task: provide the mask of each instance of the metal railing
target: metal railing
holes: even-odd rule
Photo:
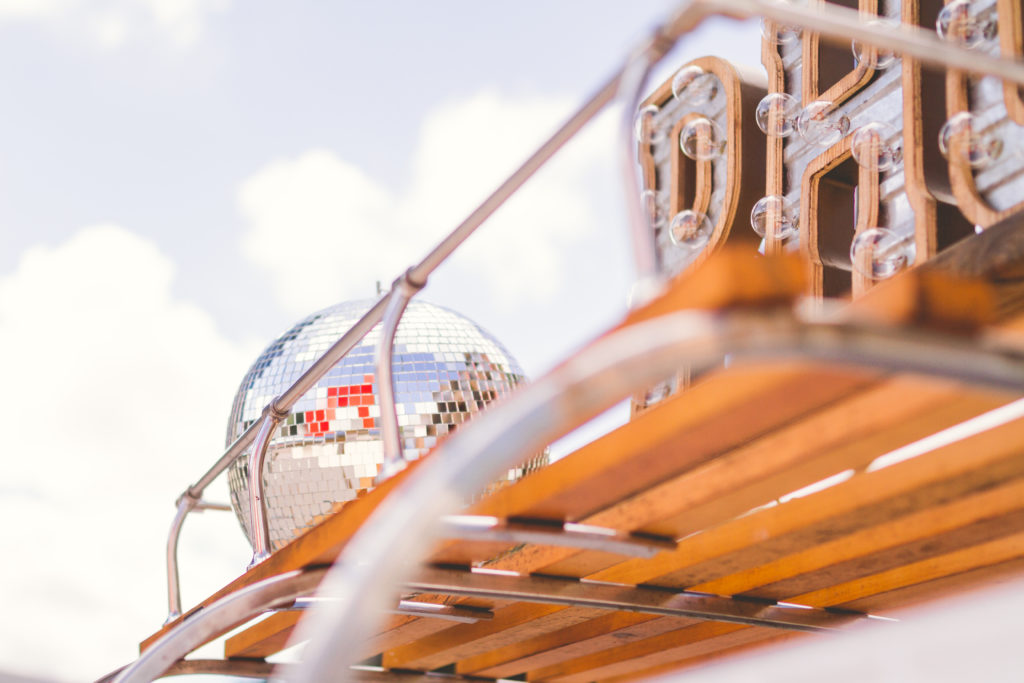
[[[380,505],[349,541],[335,565],[325,574],[292,572],[249,586],[208,606],[154,642],[139,660],[118,674],[116,683],[150,681],[194,648],[262,610],[315,591],[322,598],[299,623],[290,643],[308,641],[305,661],[285,674],[299,681],[328,681],[346,677],[348,664],[357,659],[362,643],[359,633],[369,633],[394,597],[395,587],[408,582],[440,530],[438,520],[461,505],[465,495],[569,429],[686,362],[698,368],[718,365],[727,354],[736,363],[744,361],[770,362],[797,359],[843,363],[866,368],[910,372],[949,378],[979,386],[1024,392],[1024,356],[1019,349],[995,346],[957,336],[887,327],[804,320],[786,309],[764,312],[739,311],[728,314],[701,312],[673,313],[625,328],[597,341],[546,376],[512,394],[499,409],[483,413],[468,427],[451,436]],[[1024,417],[1024,399],[997,409],[998,421],[973,419],[958,438],[964,438]],[[402,562],[394,561],[395,547],[402,547]]]
[[[868,46],[892,50],[930,65],[997,77],[1024,86],[1024,64],[1015,60],[990,56],[939,40],[934,33],[911,25],[889,26],[864,22],[857,11],[833,5],[806,7],[770,0],[689,0],[633,52],[625,64],[557,131],[457,227],[420,261],[395,280],[390,290],[289,388],[267,405],[260,420],[250,425],[197,482],[188,488],[177,501],[178,509],[169,533],[167,548],[169,623],[182,614],[178,576],[177,547],[183,523],[190,511],[212,507],[201,498],[208,485],[249,448],[250,514],[254,551],[251,567],[270,554],[262,474],[269,443],[280,421],[285,418],[296,401],[307,392],[377,324],[388,317],[377,351],[377,372],[385,462],[383,475],[388,476],[404,467],[391,375],[391,345],[405,306],[439,265],[591,119],[617,96],[625,103],[622,131],[627,140],[622,166],[638,280],[633,303],[644,300],[656,293],[661,285],[652,228],[640,204],[631,117],[652,69],[683,36],[711,15],[722,14],[736,18],[762,16],[779,23],[816,32],[826,39],[846,43],[855,40]]]

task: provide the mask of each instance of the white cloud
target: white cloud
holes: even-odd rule
[[[243,244],[246,255],[255,263],[267,269],[274,279],[276,293],[289,309],[303,314],[345,298],[365,297],[374,293],[374,280],[392,277],[412,258],[413,246],[423,244],[416,225],[399,222],[395,198],[357,168],[325,150],[313,150],[293,159],[271,163],[244,182],[239,193],[239,206],[249,225]]]
[[[206,312],[171,295],[174,267],[155,245],[113,225],[85,228],[59,247],[36,247],[25,252],[16,270],[0,280],[0,374],[4,379],[0,410],[5,417],[4,475],[0,481],[0,518],[4,519],[4,546],[11,551],[0,567],[0,585],[5,586],[4,619],[0,624],[0,668],[77,680],[93,678],[134,658],[138,640],[159,627],[165,613],[164,544],[176,496],[214,460],[222,448],[226,415],[236,384],[256,351],[223,339]],[[246,561],[245,542],[236,522],[226,513],[208,513],[186,523],[182,551],[185,600],[196,601],[239,573]]]
[[[105,48],[116,48],[131,39],[146,39],[152,35],[157,35],[180,47],[191,45],[201,36],[206,23],[213,14],[225,11],[232,0],[0,0],[0,23],[34,21],[50,27],[81,34]]]
[[[390,191],[329,150],[313,150],[293,159],[275,161],[243,182],[239,194],[240,209],[247,222],[244,253],[269,271],[283,303],[296,313],[306,313],[320,305],[371,293],[374,279],[387,284],[463,219],[561,123],[571,110],[567,100],[548,98],[511,98],[491,91],[438,108],[425,120],[413,159],[410,189],[398,195]],[[613,167],[606,120],[586,133],[526,186],[456,253],[452,266],[500,300],[534,302],[545,299],[563,284],[571,253],[603,218],[597,204],[590,169]]]

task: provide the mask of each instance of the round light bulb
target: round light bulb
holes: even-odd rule
[[[685,124],[680,132],[679,139],[680,148],[687,157],[697,161],[708,161],[718,158],[724,153],[726,141],[725,135],[717,123],[705,117],[695,117]]]
[[[939,133],[939,150],[948,159],[955,153],[972,168],[985,168],[1001,155],[1003,147],[1002,140],[996,136],[980,130],[975,117],[969,112],[959,112],[945,122]]]
[[[784,45],[796,42],[801,37],[801,31],[799,27],[785,25],[781,25],[776,22],[762,18],[761,23],[761,31],[762,37],[770,43],[776,45]]]
[[[797,118],[796,127],[799,134],[806,142],[824,147],[829,147],[840,141],[849,131],[850,123],[849,118],[840,111],[831,101],[819,100],[811,103],[802,110]]]
[[[713,229],[711,222],[705,214],[685,209],[674,216],[669,227],[669,236],[672,243],[679,247],[695,251],[706,245],[710,239]]]
[[[786,93],[778,92],[769,94],[760,100],[755,112],[755,120],[760,130],[770,137],[787,137],[793,133],[796,119],[800,112],[799,104],[796,98]]]
[[[659,204],[657,194],[654,190],[648,189],[641,192],[641,202],[650,225],[655,228],[659,228],[664,227],[666,220],[666,215]]]
[[[671,395],[675,389],[675,381],[673,379],[660,382],[644,393],[644,407],[653,406]]]
[[[712,74],[695,65],[691,65],[681,68],[674,76],[671,83],[672,93],[676,100],[694,106],[704,104],[712,100],[718,92],[719,87],[717,78]]]
[[[969,0],[954,0],[942,8],[936,19],[936,28],[938,35],[944,39],[959,43],[968,48],[974,48],[994,39],[997,33],[997,21],[995,12],[991,11],[992,5],[988,5],[983,9],[980,3],[976,3]]]
[[[876,227],[863,230],[857,234],[851,244],[850,257],[853,268],[863,275],[872,279],[884,279],[890,277],[913,262],[916,254],[916,248],[912,236],[901,237],[891,230]]]
[[[791,202],[781,195],[770,195],[759,199],[752,208],[750,220],[753,229],[760,237],[781,240],[785,240],[794,237],[798,234],[798,212]]]
[[[865,45],[856,40],[851,43],[852,52],[857,65],[864,64],[870,68],[878,70],[886,69],[898,61],[898,57],[895,52],[889,49],[877,48]],[[869,26],[879,26],[887,28],[892,28],[899,25],[889,21],[874,20],[867,22]]]
[[[639,110],[634,120],[634,133],[637,142],[641,144],[656,144],[662,141],[666,134],[655,126],[655,118],[659,112],[659,108],[655,105],[647,105]]]
[[[899,132],[890,125],[880,122],[873,122],[859,128],[852,134],[851,147],[852,156],[859,165],[870,170],[880,172],[887,171],[897,166],[902,160],[902,151]]]

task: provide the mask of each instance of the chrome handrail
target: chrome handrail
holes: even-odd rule
[[[395,282],[389,295],[376,352],[376,365],[375,369],[381,413],[380,424],[383,452],[383,464],[377,480],[382,481],[396,474],[405,467],[404,453],[400,427],[398,422],[393,373],[393,351],[395,336],[403,314],[412,297],[425,286],[425,282],[413,282],[407,272]]]
[[[1024,86],[1024,63],[1017,60],[990,56],[939,39],[931,31],[904,24],[893,26],[863,22],[858,11],[834,5],[800,6],[777,0],[688,0],[633,53],[631,58],[584,105],[437,246],[392,285],[392,289],[369,310],[288,389],[270,403],[266,409],[285,416],[297,400],[311,388],[381,320],[386,307],[400,281],[425,284],[430,274],[569,140],[619,93],[634,101],[651,68],[685,35],[711,15],[722,14],[736,18],[762,16],[780,23],[814,31],[826,39],[843,43],[855,40],[872,47],[892,50],[930,65],[997,77]],[[178,500],[178,510],[170,530],[167,547],[169,621],[181,613],[176,547],[185,516],[196,507],[206,487],[254,442],[258,431],[266,424],[265,419],[251,424],[197,482],[188,488]],[[650,226],[639,205],[635,169],[630,168],[625,180],[638,276],[649,276],[656,262]],[[262,467],[249,458],[261,467],[257,471],[250,467],[250,499],[259,494],[251,489],[261,487]],[[257,534],[265,532],[265,526],[253,523],[254,547]],[[265,549],[269,544],[264,534],[262,544]],[[648,287],[641,298],[651,296]]]
[[[186,620],[178,627],[164,634],[141,654],[139,658],[118,672],[112,679],[114,683],[126,683],[130,681],[148,682],[160,677],[185,656],[201,645],[273,607],[288,603],[299,597],[310,594],[320,582],[327,570],[321,568],[293,571],[271,577],[250,585],[226,596],[207,606],[194,617]],[[111,680],[109,675],[100,681]]]
[[[404,278],[399,278],[388,293],[381,298],[287,390],[267,405],[286,415],[297,400],[303,395],[361,340],[382,318],[393,292],[406,280],[413,285],[426,282],[430,274],[569,140],[577,134],[616,94],[621,72],[613,77],[510,176],[460,224],[418,263],[407,270]],[[252,444],[264,420],[260,420],[247,428],[203,477],[180,497],[199,499],[203,490]],[[182,525],[176,516],[168,539],[167,566],[170,623],[181,613],[180,594],[178,590],[177,541]],[[254,479],[262,478],[262,470],[257,472],[250,468],[250,499],[253,495]],[[260,529],[254,523],[254,538]]]

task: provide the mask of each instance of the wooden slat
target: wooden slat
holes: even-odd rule
[[[410,616],[394,628],[386,629],[374,637],[369,639],[363,652],[364,657],[376,655],[388,649],[402,646],[457,627],[453,622],[436,619],[420,618]]]
[[[806,291],[806,275],[799,259],[791,255],[782,255],[764,259],[751,250],[725,247],[698,267],[684,272],[672,280],[667,290],[659,297],[646,305],[630,311],[619,325],[615,326],[611,331],[678,310],[691,309],[715,310],[731,307],[789,305]]]
[[[695,513],[699,524],[711,526],[846,467],[862,467],[882,453],[1003,402],[1003,398],[957,391],[956,385],[900,377],[815,414],[813,418],[715,460],[708,465],[655,488],[636,498],[586,520],[591,523],[622,528],[652,530],[650,516],[677,509],[679,518],[684,520]],[[541,566],[542,573],[573,574],[562,570],[575,558],[585,558],[589,566],[614,564],[622,558],[605,559],[597,554],[563,549],[528,547],[498,563],[499,567],[529,571],[548,560],[570,557],[569,561]],[[699,514],[701,504],[715,506],[720,516],[705,517]],[[742,494],[730,509],[718,502],[734,493]],[[824,461],[802,463],[798,458],[815,456]],[[513,646],[508,652],[510,660],[520,654]],[[737,593],[757,584],[734,588]],[[859,441],[855,438],[867,434],[869,438]],[[586,575],[586,570],[574,575]]]
[[[727,648],[786,637],[767,629],[738,625],[716,624],[670,631],[662,636],[580,657],[552,666],[531,671],[528,680],[556,680],[569,682],[602,679],[653,667],[659,671],[683,667],[688,659],[702,656]],[[976,581],[981,575],[972,571],[979,567],[987,570],[993,561],[1005,577],[1014,573],[1018,578],[1024,567],[1024,559],[1020,558],[1024,536],[1018,533],[988,543],[984,543],[868,577],[861,577],[840,586],[792,597],[793,601],[820,606],[870,606],[873,601],[869,598],[851,602],[847,598],[869,595],[880,590],[891,598],[902,587],[924,585],[924,582],[939,581],[949,584],[949,579],[955,579],[956,587],[961,589],[965,586],[967,577]],[[1016,557],[1017,561],[1003,562],[1007,557]],[[984,578],[992,577],[989,569]]]
[[[746,442],[767,433],[821,405],[851,394],[876,380],[877,373],[837,370],[816,366],[789,364],[768,369],[732,370],[695,387],[618,430],[528,477],[523,486],[506,487],[472,508],[474,514],[574,521],[579,520]]]
[[[858,534],[837,539],[829,544],[810,548],[803,558],[785,557],[767,568],[757,567],[697,586],[697,590],[727,594],[741,592],[817,606],[849,605],[851,599],[963,571],[985,563],[1005,560],[1009,554],[1024,552],[1020,535],[1024,530],[1024,478],[942,506],[869,528]],[[591,680],[620,673],[625,669],[653,666],[691,656],[694,649],[694,635],[704,635],[703,630],[685,630],[674,634],[619,647],[611,651],[589,655],[530,672],[530,679],[556,678],[562,674],[586,672]],[[741,637],[746,642],[772,637],[766,630],[752,627],[737,627],[752,632]],[[900,542],[909,538],[925,539],[915,548]],[[829,570],[815,574],[807,572],[808,567],[826,565]],[[802,580],[797,582],[772,581],[781,574]],[[814,496],[821,505],[833,491],[825,491]],[[667,646],[673,637],[687,644],[681,648]],[[821,590],[803,592],[799,589],[823,583]],[[859,555],[862,563],[843,562],[843,551],[848,559]],[[907,565],[907,557],[926,558]],[[897,567],[885,572],[886,562]],[[963,551],[960,547],[979,544]]]
[[[225,658],[243,658],[262,659],[284,649],[292,629],[298,622],[302,615],[300,611],[277,612],[251,627],[225,640],[224,654]]]
[[[1018,533],[958,550],[947,554],[910,563],[881,573],[794,597],[794,600],[806,601],[810,604],[821,603],[838,606],[847,605],[876,595],[972,572],[976,569],[1018,560],[1024,551],[1024,533]],[[885,605],[884,600],[879,600],[875,605]],[[953,584],[962,587],[962,582]]]
[[[691,668],[703,666],[726,657],[732,658],[747,654],[760,649],[773,646],[781,645],[794,640],[805,638],[807,634],[770,632],[762,628],[757,632],[765,637],[761,639],[752,638],[742,643],[731,642],[726,648],[714,650],[644,669],[633,669],[628,673],[618,676],[608,676],[601,679],[602,683],[620,683],[627,680],[643,680]]]
[[[959,391],[956,384],[907,378],[898,378],[815,414],[813,418],[708,463],[706,470],[697,470],[649,491],[643,495],[585,521],[620,528],[653,530],[646,515],[657,514],[658,510],[681,510],[676,515],[683,520],[700,509],[692,507],[702,501],[718,510],[719,517],[696,517],[699,525],[717,524],[760,504],[847,467],[862,467],[879,454],[1006,401],[981,393]],[[555,557],[585,558],[603,567],[622,559],[563,549],[529,547],[501,561],[495,566],[528,571]],[[729,509],[718,502],[734,491],[750,496],[759,490],[762,498],[739,497]],[[559,573],[571,560],[541,566],[542,573]],[[800,457],[816,456],[822,460],[801,465]],[[575,576],[587,575],[583,570]]]
[[[987,588],[1002,582],[1019,581],[1024,574],[1024,559],[1020,556],[1024,546],[1024,536],[1016,535],[1009,538],[964,549],[937,560],[919,565],[920,572],[893,572],[869,581],[851,583],[843,593],[847,597],[858,592],[858,585],[865,592],[884,588],[883,592],[837,606],[867,612],[913,617],[907,610],[923,602],[985,586]],[[632,669],[625,676],[606,678],[608,682],[657,675],[705,664],[725,656],[732,656],[753,648],[782,643],[795,637],[803,638],[805,634],[773,634],[763,629],[757,629],[763,638],[751,638],[747,647],[732,648],[692,658],[680,658],[666,664],[647,669]],[[929,579],[937,565],[944,571],[957,571],[953,574]],[[814,595],[802,596],[806,601],[814,601]]]
[[[820,606],[841,606],[870,612],[878,603],[848,601],[848,590],[864,591],[866,586],[890,588],[894,582],[917,581],[922,577],[913,570],[891,574],[884,570],[905,565],[907,557],[923,558],[917,564],[925,571],[924,578],[929,581],[938,573],[958,573],[979,563],[1005,560],[1007,553],[1023,553],[1019,535],[1024,531],[1024,485],[1024,478],[989,491],[867,529],[862,532],[811,548],[800,556],[790,556],[770,565],[754,568],[699,586],[694,589],[725,594],[741,593]],[[552,660],[524,658],[483,674],[513,675],[520,672],[523,665],[548,666]],[[636,653],[623,646],[618,653],[630,660]],[[906,543],[907,539],[919,539],[916,548]],[[776,581],[779,576],[792,576],[792,581]],[[812,592],[803,590],[820,585],[823,589]],[[669,620],[659,619],[660,626],[669,627]],[[846,588],[831,587],[844,581]],[[813,567],[827,570],[814,572]],[[642,645],[641,654],[649,647]],[[961,550],[974,544],[976,548]]]
[[[663,618],[652,615],[623,612],[614,612],[569,628],[551,632],[461,661],[457,665],[457,672],[495,678],[512,676],[522,672],[548,666],[592,652],[606,649],[630,641],[643,639],[698,623],[696,620],[680,618]]]
[[[810,524],[815,523],[814,515],[806,514],[812,509],[820,509],[832,498],[831,505],[843,507],[843,500],[849,501],[867,494],[869,501],[872,490],[885,491],[894,483],[903,484],[884,496],[891,503],[909,492],[910,496],[903,509],[881,506],[886,514],[880,515],[859,505],[853,506],[851,517],[861,516],[878,521],[885,521],[889,515],[910,512],[915,505],[923,507],[925,503],[947,500],[955,500],[958,494],[985,489],[1015,475],[1020,475],[1024,465],[1020,458],[1007,457],[1007,448],[1012,453],[1012,445],[1023,429],[1018,422],[1006,427],[945,449],[944,459],[923,458],[891,467],[836,487],[831,490],[738,520],[735,524],[759,530],[769,539],[777,520],[785,517]],[[1001,509],[999,505],[1014,506],[1019,484],[1013,483],[1002,490],[983,494],[986,503],[984,512],[990,514]],[[984,453],[1002,445],[1002,455],[997,457],[975,456],[980,460],[969,467],[961,467],[965,451],[977,450]],[[951,524],[939,514],[932,516],[932,523],[939,527]],[[970,517],[968,502],[958,506],[962,521]],[[700,587],[706,590],[719,590],[727,586],[708,582]],[[820,539],[804,538],[806,547],[812,547]],[[912,490],[930,480],[931,487],[916,491]],[[623,580],[622,575],[604,576],[609,580]],[[680,551],[692,553],[695,548],[681,546]],[[739,586],[734,582],[730,588],[743,590],[751,586]],[[943,473],[937,478],[929,475],[933,469]],[[665,577],[659,577],[656,583],[663,584],[669,583]],[[957,510],[954,506],[944,511],[950,516]],[[748,562],[748,567],[758,567],[758,562]],[[694,537],[713,536],[714,531]],[[983,498],[975,498],[971,503],[978,504]],[[672,580],[673,585],[688,582]],[[654,577],[642,576],[639,580],[646,580]],[[796,565],[792,568],[799,572],[800,566]],[[803,598],[816,598],[812,595]],[[744,545],[752,540],[748,538]]]
[[[797,554],[789,555],[774,562],[737,572],[716,581],[694,586],[694,590],[719,591],[729,595],[740,593],[781,600],[905,564],[908,558],[922,559],[1002,536],[1024,531],[1024,479],[1017,479],[995,488],[881,523],[842,537],[813,546]]]
[[[385,668],[413,668],[427,670],[437,668],[461,656],[472,656],[491,646],[487,636],[504,633],[504,637],[515,637],[520,634],[526,637],[546,628],[559,628],[592,618],[601,611],[569,608],[553,605],[540,605],[524,603],[515,603],[495,612],[492,620],[456,626],[436,635],[384,652],[384,664]]]
[[[735,520],[718,528],[683,540],[675,552],[662,554],[643,562],[629,560],[590,578],[633,584],[652,582],[669,587],[688,587],[725,576],[739,568],[755,566],[805,549],[813,544],[854,532],[898,515],[902,515],[982,490],[1024,473],[1024,457],[1020,457],[1016,446],[1024,437],[1024,421],[1018,420],[932,452],[925,458],[917,458],[849,480],[830,489],[828,497],[811,496]]]
[[[897,378],[814,412],[801,421],[746,444],[616,506],[586,519],[586,523],[677,538],[727,521],[779,497],[849,468],[860,469],[882,454],[1004,403],[1008,398],[964,390],[957,384],[913,378]],[[584,577],[621,560],[611,561],[594,553],[546,550],[550,563],[534,564],[528,569],[548,574]],[[498,564],[503,569],[524,570],[527,555],[542,553],[531,548]]]
[[[653,665],[676,659],[688,653],[692,656],[706,652],[721,637],[744,632],[751,634],[759,631],[773,633],[772,629],[764,629],[720,622],[706,622],[672,631],[638,642],[611,648],[530,672],[526,679],[532,681],[592,681],[603,676],[610,676],[635,670],[637,667]],[[726,644],[735,644],[731,638]]]
[[[853,609],[863,609],[875,614],[898,617],[906,616],[908,608],[916,608],[923,602],[982,588],[988,589],[1006,583],[1018,583],[1024,574],[1024,559],[1021,555],[1024,544],[1024,536],[1018,536],[972,548],[959,557],[948,556],[945,569],[957,568],[963,570],[952,574],[922,581],[845,603],[841,606]],[[965,565],[974,567],[964,569]]]

